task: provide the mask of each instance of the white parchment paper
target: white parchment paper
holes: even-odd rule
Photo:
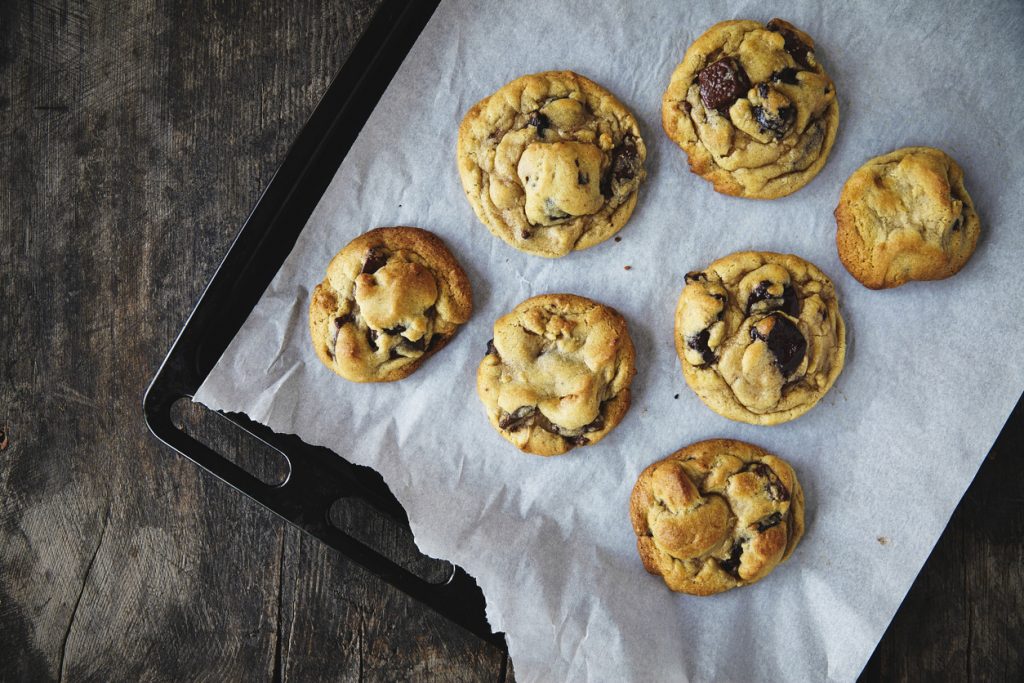
[[[1024,387],[1022,301],[1024,294],[1024,154],[1024,94],[1018,76],[1024,63],[1024,5],[1014,2],[815,3],[711,2],[447,2],[441,5],[372,115],[276,278],[196,397],[211,408],[235,411],[379,470],[408,512],[418,545],[426,554],[451,559],[477,578],[486,595],[491,626],[506,632],[518,680],[848,680],[861,670]],[[469,106],[520,74],[559,68],[576,70],[609,88],[637,115],[650,151],[639,203],[621,238],[555,261],[524,255],[487,233],[463,196],[454,158],[458,123]],[[764,202],[725,197],[688,171],[685,156],[660,130],[660,97],[686,47],[710,25],[726,18],[768,19],[779,15],[809,32],[838,90],[842,124],[827,166],[811,184],[788,198]],[[673,310],[686,273],[728,253],[748,249],[791,251],[819,265],[835,282],[851,339],[845,369],[833,389],[813,411],[792,423],[768,428],[732,423],[707,409],[685,385],[673,347]],[[673,594],[641,568],[627,514],[630,490],[641,468],[687,443],[715,436],[757,443],[793,462],[807,495],[807,534],[792,558],[759,584],[706,599]],[[549,460],[520,453],[492,431],[476,393],[474,377],[494,320],[529,295],[564,290],[611,304],[626,316],[638,351],[633,406],[622,424],[599,444]],[[334,376],[314,357],[307,327],[308,296],[334,253],[359,233],[380,225],[416,225],[438,233],[462,262],[473,283],[475,314],[450,345],[407,380],[388,385],[355,385]],[[984,226],[977,252],[962,272],[951,279],[871,293],[850,277],[837,259],[833,211],[843,182],[865,159],[909,144],[941,147],[961,164]]]

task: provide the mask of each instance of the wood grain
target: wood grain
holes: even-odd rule
[[[5,180],[0,186],[0,330],[0,680],[511,680],[511,665],[498,652],[351,564],[157,444],[142,424],[141,399],[145,386],[240,225],[377,6],[377,0],[246,2],[239,0],[109,3],[98,0],[0,2],[0,154]],[[989,458],[863,675],[868,680],[1022,679],[1023,509],[1019,426],[1014,437]],[[205,436],[246,451],[235,430],[214,425]],[[394,555],[408,554],[407,537],[383,530],[380,541]]]

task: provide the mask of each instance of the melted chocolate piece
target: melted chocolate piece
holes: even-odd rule
[[[585,172],[579,171],[577,175],[577,181],[579,185],[585,185],[589,184],[589,177]]]
[[[757,531],[762,533],[768,529],[776,526],[782,522],[781,512],[776,512],[757,522],[756,527]]]
[[[790,494],[784,485],[772,469],[768,466],[762,463],[755,463],[747,467],[748,471],[754,472],[759,478],[767,480],[764,489],[774,501],[786,501],[790,499]]]
[[[382,331],[390,335],[398,335],[406,330],[406,327],[400,324],[392,328],[387,328]]]
[[[506,413],[499,418],[499,428],[511,432],[516,431],[527,425],[531,420],[535,414],[539,414],[535,406],[521,406],[511,413]]]
[[[768,30],[779,33],[783,36],[785,49],[793,58],[797,63],[806,68],[811,68],[807,58],[808,52],[811,52],[811,48],[800,39],[795,32],[785,26],[781,19],[773,19],[765,26]]]
[[[771,133],[778,139],[782,138],[791,128],[795,120],[795,109],[791,106],[780,107],[775,113],[766,107],[754,106],[752,112],[755,120],[758,124],[762,133],[767,132]]]
[[[785,317],[780,315],[772,315],[764,320],[772,319],[772,324],[767,335],[761,332],[756,325],[750,328],[751,339],[761,340],[767,344],[769,350],[775,358],[775,362],[784,377],[789,376],[798,368],[806,353],[807,341],[795,324]]]
[[[709,348],[708,344],[710,336],[710,331],[706,328],[694,336],[686,338],[686,344],[691,349],[701,353],[704,364],[709,364],[713,363],[717,360],[713,351]]]
[[[791,67],[786,67],[771,74],[770,79],[773,82],[779,82],[791,85],[795,85],[798,84],[797,76],[798,70]]]
[[[497,356],[499,355],[494,344],[493,338],[487,341],[487,343],[485,355],[492,355]]]
[[[387,256],[380,247],[371,247],[368,251],[361,272],[365,274],[372,274],[376,272],[387,263]]]
[[[539,137],[543,137],[546,129],[550,127],[550,121],[547,116],[539,112],[533,112],[528,120],[527,124],[536,128],[536,132]]]
[[[768,290],[774,284],[766,280],[759,283],[750,294],[747,301],[746,314],[750,314],[755,304],[761,301],[767,301],[768,305],[763,310],[780,310],[793,317],[799,317],[800,302],[791,284],[784,286],[781,299],[772,296]]]
[[[725,57],[703,68],[698,75],[700,95],[705,108],[717,110],[724,115],[735,101],[745,95],[750,88],[750,82],[740,64],[733,57]]]
[[[370,347],[373,351],[378,351],[378,346],[376,340],[378,336],[378,332],[372,328],[367,328],[367,340]]]
[[[336,317],[333,322],[335,330],[335,333],[342,327],[347,324],[354,322],[354,316],[350,313],[343,316]]]
[[[639,171],[640,162],[635,140],[632,136],[626,135],[621,144],[612,149],[611,161],[608,171],[601,180],[600,190],[603,196],[608,197],[613,196],[612,183],[617,182],[623,182],[633,179]]]
[[[718,562],[721,568],[726,572],[738,579],[740,578],[738,572],[741,561],[741,557],[743,550],[742,546],[743,540],[739,539],[732,547],[729,558],[724,560],[719,559]]]

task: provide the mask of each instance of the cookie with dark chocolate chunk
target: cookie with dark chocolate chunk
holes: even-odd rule
[[[533,297],[521,303],[494,324],[494,335],[478,368],[477,387],[489,420],[503,437],[525,452],[546,456],[563,454],[575,447],[594,444],[606,436],[622,419],[630,404],[630,385],[635,372],[635,351],[624,319],[613,309],[583,297],[567,294],[550,294]]]
[[[823,168],[833,144],[840,118],[835,88],[816,55],[814,42],[807,34],[781,19],[773,19],[766,25],[753,21],[724,21],[710,28],[691,45],[671,78],[662,100],[662,123],[667,135],[686,152],[692,171],[713,183],[716,192],[765,200],[785,196],[803,187]]]
[[[520,251],[547,257],[557,257],[598,244],[621,230],[636,205],[639,187],[645,177],[646,147],[635,118],[611,93],[589,79],[569,71],[550,71],[517,78],[471,108],[460,125],[457,148],[458,167],[465,194],[480,221],[495,235]]]
[[[702,597],[755,583],[792,555],[804,532],[804,495],[793,468],[782,459],[752,444],[733,440],[717,439],[691,444],[648,466],[639,476],[630,499],[630,517],[641,559],[647,572],[662,577],[669,589]]]
[[[468,320],[472,309],[472,297],[468,279],[457,261],[440,239],[426,230],[408,227],[391,227],[372,230],[357,237],[340,251],[328,265],[326,278],[314,288],[309,309],[310,330],[315,352],[325,365],[339,375],[354,382],[382,382],[399,380],[409,375],[450,340],[460,325]]]
[[[727,418],[754,424],[771,425],[794,419],[812,408],[832,386],[843,366],[845,355],[845,328],[832,282],[815,266],[796,256],[766,252],[740,252],[717,260],[701,272],[688,272],[675,315],[675,343],[686,381],[706,405]]]

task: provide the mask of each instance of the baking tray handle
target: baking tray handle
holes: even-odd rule
[[[371,469],[352,464],[327,449],[310,446],[293,436],[278,434],[240,414],[221,414],[238,427],[278,451],[288,462],[289,473],[279,485],[266,483],[175,425],[171,413],[174,403],[188,395],[165,394],[152,385],[143,402],[147,425],[157,438],[229,485],[320,540],[399,590],[424,603],[442,615],[502,649],[506,647],[503,633],[492,633],[486,620],[483,594],[473,578],[456,565],[448,582],[438,584],[427,581],[335,526],[330,519],[331,508],[340,499],[357,498],[408,528],[406,513],[378,474]],[[287,456],[298,451],[302,452],[301,458]]]

